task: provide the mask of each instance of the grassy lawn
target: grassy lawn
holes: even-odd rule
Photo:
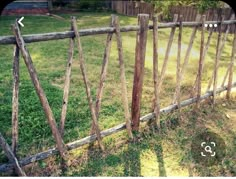
[[[153,136],[147,132],[144,132],[143,140],[140,145],[128,144],[117,146],[117,141],[127,141],[127,134],[123,132],[105,139],[105,144],[109,150],[109,154],[96,153],[94,149],[93,159],[86,158],[82,149],[74,150],[70,155],[75,157],[75,166],[68,170],[67,175],[108,175],[112,176],[133,175],[151,176],[160,175],[188,175],[188,168],[179,164],[191,160],[178,158],[185,155],[184,145],[182,139],[187,136],[190,129],[195,130],[194,126],[185,122],[182,126],[161,136]],[[39,101],[22,58],[21,57],[20,70],[19,141],[19,148],[18,153],[20,158],[42,151],[54,146],[54,141]],[[27,44],[42,85],[57,121],[59,124],[62,102],[64,79],[68,53],[69,39]],[[78,53],[76,48],[73,62],[69,102],[65,127],[64,141],[67,143],[88,136],[91,123],[91,118],[78,60]],[[122,107],[117,49],[114,36],[108,69],[99,121],[99,125],[102,130],[124,122],[124,112]],[[11,111],[12,89],[12,63],[13,45],[0,45],[0,130],[11,144]],[[94,36],[82,37],[82,43],[88,76],[94,100],[98,85],[106,39],[106,35],[98,35]],[[70,14],[60,14],[65,21],[46,16],[25,16],[22,34],[32,34],[70,30]],[[171,51],[165,79],[161,93],[161,107],[168,106],[171,102],[175,88],[175,83],[177,47],[177,28]],[[150,112],[153,92],[152,67],[152,30],[148,35],[141,116]],[[136,32],[122,33],[123,46],[128,92],[128,98],[131,106],[133,74],[136,38]],[[200,41],[200,32],[198,32],[191,52],[190,59],[182,84],[181,91],[182,99],[187,99],[196,76],[199,57]],[[110,13],[79,13],[73,14],[78,20],[78,29],[108,26],[110,19]],[[205,68],[202,81],[203,92],[212,73],[216,49],[217,35],[214,32],[205,62]],[[220,60],[219,77],[220,85],[230,60],[233,35],[229,34]],[[28,171],[31,175],[46,175],[50,174],[61,175],[60,171],[55,168],[49,169],[51,165],[57,162],[57,158],[52,158],[44,162],[39,162],[38,166]],[[160,29],[159,34],[159,68],[161,67],[165,55],[165,51],[171,29]],[[14,23],[16,16],[0,17],[0,36],[12,35],[10,24]],[[183,28],[182,61],[188,46],[189,39],[192,32],[191,28]],[[121,25],[136,25],[138,19],[134,17],[119,16]],[[164,159],[160,159],[160,152],[165,153],[165,168],[156,173],[158,166],[150,164],[160,160],[159,168]],[[131,158],[133,168],[140,168],[137,174],[131,166],[131,171],[124,171],[127,156]],[[1,164],[8,161],[1,150],[0,155]],[[229,137],[229,143],[235,140],[235,129],[233,138],[227,132],[225,138]],[[235,174],[235,163],[226,165],[234,168],[231,172],[229,168],[225,170]],[[141,163],[136,167],[133,159],[137,159],[142,157]],[[235,100],[227,106],[235,110]],[[218,126],[217,130],[221,133],[226,127]],[[171,118],[172,114],[161,117],[163,120]],[[202,120],[207,119],[208,115],[201,117],[202,112],[198,112]],[[175,145],[170,141],[175,141],[179,147],[175,152]],[[194,172],[198,175],[208,175],[209,173]],[[189,108],[185,117],[192,115]],[[235,112],[230,123],[235,123]],[[217,109],[226,111],[227,108],[222,109],[220,104]],[[227,124],[229,128],[233,130],[235,126]],[[218,113],[220,119],[224,114]],[[223,124],[227,122],[224,116]],[[235,148],[235,142],[230,146]],[[152,145],[158,146],[155,150]],[[218,169],[214,174],[219,174]],[[170,158],[176,155],[177,158]],[[167,146],[171,146],[170,151]],[[207,30],[205,38],[207,39]],[[206,111],[211,113],[210,109]],[[189,124],[191,128],[187,129]],[[188,139],[187,143],[192,139]]]

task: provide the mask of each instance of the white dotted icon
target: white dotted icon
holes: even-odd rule
[[[211,24],[209,24],[209,27],[213,27],[213,25]]]
[[[217,24],[214,24],[214,27],[217,27]]]
[[[208,24],[205,24],[205,27],[208,27]]]

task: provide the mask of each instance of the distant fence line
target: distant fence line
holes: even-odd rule
[[[154,5],[149,3],[143,2],[123,1],[112,1],[111,8],[115,11],[120,14],[123,14],[129,16],[136,16],[141,13],[148,14],[151,18],[155,14]],[[183,21],[195,21],[195,19],[198,13],[199,13],[196,7],[190,6],[171,6],[169,12],[170,10],[170,17],[171,15],[170,21],[172,21],[174,14],[183,15]],[[204,14],[206,17],[206,21],[212,21],[219,20],[219,18],[220,14],[224,15],[225,20],[229,20],[230,18],[234,13],[233,9],[229,8],[211,8],[204,12]],[[235,26],[233,24],[231,27],[230,25],[229,33],[234,33]],[[159,15],[159,19],[161,22],[166,21],[163,16],[164,15]]]

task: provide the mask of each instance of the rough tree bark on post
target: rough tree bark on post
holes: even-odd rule
[[[104,146],[102,142],[102,140],[98,123],[95,108],[92,100],[91,91],[89,85],[89,80],[88,82],[87,74],[86,72],[84,59],[82,47],[80,39],[79,31],[78,30],[76,21],[75,17],[72,18],[73,24],[73,30],[74,30],[77,41],[78,50],[79,52],[79,56],[80,68],[82,73],[83,79],[85,85],[87,97],[91,113],[93,122],[95,127],[95,130],[97,137],[98,142],[101,150],[104,151]]]
[[[19,48],[17,44],[14,47],[13,67],[13,87],[12,104],[12,150],[14,154],[15,156],[18,144],[18,118],[19,96]]]
[[[142,94],[143,78],[144,74],[145,56],[146,49],[147,35],[148,27],[149,15],[145,14],[139,14],[138,17],[138,21],[140,28],[136,36],[136,42],[135,59],[135,63],[134,76],[133,85],[132,102],[132,106],[131,110],[132,116],[132,131],[135,132],[139,132],[140,114],[141,100]]]
[[[44,111],[46,116],[53,135],[62,158],[65,158],[65,154],[66,150],[65,146],[58,129],[57,126],[56,122],[49,104],[45,94],[43,88],[42,88],[38,78],[37,73],[33,65],[33,63],[30,55],[23,39],[20,32],[19,27],[17,23],[11,27],[15,36],[17,43],[18,46],[21,52],[23,57],[32,81],[36,91],[39,98]]]

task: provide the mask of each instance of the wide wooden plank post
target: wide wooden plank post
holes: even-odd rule
[[[139,14],[138,17],[138,23],[140,27],[139,31],[137,32],[136,39],[135,61],[134,77],[133,84],[132,103],[131,111],[132,117],[132,131],[134,132],[139,132],[140,114],[141,101],[142,93],[143,79],[144,75],[145,57],[146,48],[147,36],[149,17],[149,15],[145,14]]]
[[[154,104],[155,122],[155,126],[157,126],[160,131],[160,105],[159,98],[158,81],[158,16],[154,16],[153,19],[153,73],[154,91]]]
[[[200,103],[201,91],[201,87],[202,75],[203,65],[204,45],[204,38],[205,34],[204,36],[205,30],[205,20],[206,16],[204,15],[202,15],[202,20],[201,35],[200,53],[199,63],[198,70],[198,74],[197,89],[197,96],[196,107],[199,108]]]
[[[224,19],[223,15],[222,17],[221,15],[221,21],[219,26],[219,30],[217,42],[216,55],[214,68],[213,83],[213,108],[215,104],[216,92],[217,85],[218,79],[218,74],[219,62],[222,50],[219,48],[221,48],[221,44],[222,28],[222,23]]]
[[[182,20],[183,16],[181,14],[179,17],[179,29],[178,42],[178,46],[177,61],[176,79],[176,97],[178,109],[178,110],[180,116],[180,85],[181,81],[180,81],[181,65],[181,50],[182,34]]]
[[[16,157],[12,151],[10,147],[0,132],[0,145],[8,158],[10,162],[12,162],[14,166],[16,173],[20,176],[26,176],[25,172],[22,170]]]
[[[67,108],[68,104],[69,91],[70,85],[71,72],[73,59],[74,49],[74,38],[70,38],[69,43],[68,59],[66,68],[65,79],[64,87],[63,98],[62,109],[61,113],[60,128],[60,132],[63,139],[64,133],[64,129],[66,117]],[[70,23],[72,24],[72,22]],[[72,25],[71,26],[72,29]]]
[[[236,48],[236,30],[235,30],[233,43],[231,55],[231,60],[230,64],[229,75],[227,89],[226,97],[229,101],[230,98],[230,95],[232,87],[233,75],[233,70],[235,58]]]
[[[13,67],[13,87],[12,104],[12,150],[14,154],[15,156],[16,154],[18,143],[18,116],[19,98],[19,52],[19,48],[17,44],[14,47]]]
[[[104,83],[106,79],[107,73],[108,64],[110,55],[112,41],[113,33],[108,33],[106,41],[105,49],[104,53],[102,66],[100,78],[99,85],[97,89],[96,98],[96,104],[95,109],[97,120],[99,119],[99,114],[101,106],[103,91],[104,87]],[[94,134],[95,134],[95,129],[94,122],[92,122],[92,125],[90,133],[91,135]],[[114,15],[111,15],[110,26],[111,27],[113,27],[114,19]]]
[[[79,59],[80,67],[82,73],[83,79],[85,85],[87,97],[91,113],[92,118],[95,128],[95,130],[97,137],[98,142],[101,150],[103,151],[104,149],[104,145],[103,145],[101,136],[99,127],[97,118],[95,109],[92,98],[91,93],[90,87],[89,86],[89,82],[87,76],[87,74],[85,66],[84,58],[83,54],[82,45],[80,39],[79,31],[78,30],[76,21],[75,17],[72,17],[73,25],[73,30],[74,30],[77,41],[79,55]]]
[[[53,135],[57,145],[59,151],[62,158],[65,158],[65,153],[66,151],[65,146],[58,129],[57,126],[56,122],[49,104],[45,94],[43,88],[42,88],[38,78],[37,73],[33,65],[32,59],[30,55],[23,39],[20,32],[19,27],[17,23],[14,23],[16,24],[12,26],[13,32],[15,36],[16,40],[23,57],[32,81],[35,88],[37,94],[39,98],[44,111],[49,124]]]
[[[122,100],[124,108],[125,115],[126,127],[128,135],[130,139],[134,139],[133,138],[131,127],[131,122],[130,117],[131,119],[129,108],[127,92],[126,79],[125,72],[125,68],[123,54],[122,37],[121,38],[120,27],[119,20],[118,16],[115,16],[114,18],[115,34],[116,32],[117,42],[118,54],[119,58],[120,74],[121,86]]]

